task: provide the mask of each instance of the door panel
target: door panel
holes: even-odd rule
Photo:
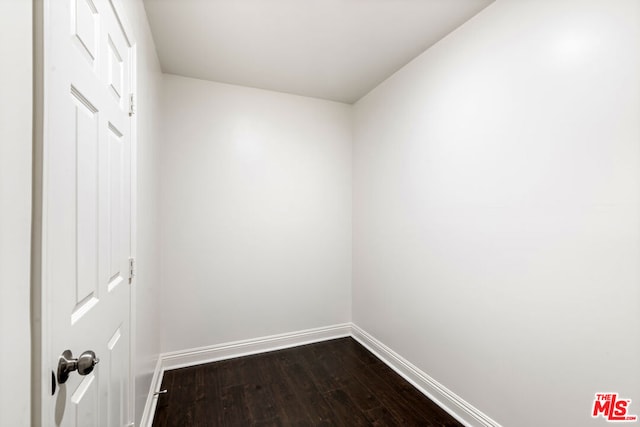
[[[107,425],[126,425],[126,416],[127,402],[129,395],[127,385],[127,379],[123,375],[126,371],[129,351],[128,345],[123,338],[122,328],[118,327],[109,341],[107,346],[108,352],[105,356],[105,361],[109,366],[109,371],[110,375],[107,381],[108,387],[107,393],[109,397],[108,406],[108,421]]]
[[[110,36],[109,35],[108,51],[109,65],[108,63],[109,77],[109,84],[113,94],[119,103],[121,102],[123,94],[123,85],[124,77],[123,79],[124,66],[122,57],[118,49]]]
[[[98,185],[99,180],[98,173],[99,147],[99,115],[97,109],[77,91],[72,91],[74,109],[75,147],[77,155],[76,163],[77,179],[76,185],[77,251],[76,306],[72,315],[72,323],[76,322],[92,307],[97,303],[98,287],[98,254],[97,250],[99,229],[98,200],[96,196],[99,190]]]
[[[74,413],[65,415],[71,418],[75,417],[74,424],[79,426],[82,425],[90,426],[99,425],[98,418],[98,397],[97,382],[94,374],[92,373],[83,378],[70,399],[73,405]]]
[[[124,159],[125,149],[122,133],[109,122],[108,143],[108,191],[109,213],[109,222],[108,226],[109,234],[109,279],[108,288],[109,293],[124,281],[124,276],[127,264],[123,264],[123,258],[121,253],[123,249],[121,240],[123,233],[123,205],[125,205],[123,198],[123,190],[121,187],[123,181]]]
[[[85,56],[91,65],[94,66],[97,55],[98,29],[98,12],[92,0],[77,0],[72,3],[72,23],[74,30],[74,35],[76,40],[79,44],[79,49]]]
[[[45,104],[43,179],[44,204],[43,209],[43,279],[50,305],[50,353],[47,357],[52,369],[56,368],[60,354],[68,348],[76,359],[84,350],[93,350],[101,360],[92,372],[84,376],[74,371],[52,398],[51,413],[43,415],[46,425],[72,426],[127,426],[132,419],[130,372],[130,314],[131,294],[128,268],[131,249],[131,127],[128,111],[132,49],[110,0],[48,0],[45,9]]]

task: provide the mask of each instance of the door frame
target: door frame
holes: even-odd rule
[[[45,249],[47,233],[45,220],[47,211],[46,195],[48,191],[46,179],[46,160],[49,142],[47,116],[50,107],[48,95],[49,75],[47,71],[50,39],[49,4],[61,0],[32,0],[33,5],[33,165],[31,256],[31,383],[31,423],[35,426],[49,426],[53,412],[52,383],[52,372],[55,368],[49,364],[52,345],[51,314],[52,290],[46,275],[47,254]],[[136,259],[137,254],[137,112],[129,118],[130,128],[131,186],[130,256]],[[129,287],[130,314],[129,397],[129,419],[135,421],[135,384],[136,324],[136,278],[134,274]],[[122,0],[107,0],[114,12],[123,31],[131,53],[131,66],[130,71],[131,93],[137,100],[137,51],[134,31],[126,14]]]

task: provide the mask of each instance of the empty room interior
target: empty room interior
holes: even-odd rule
[[[637,426],[640,401],[640,0],[0,0],[2,91],[0,138],[0,377],[0,426],[311,425],[603,426],[613,421]]]

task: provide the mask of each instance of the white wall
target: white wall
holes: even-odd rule
[[[0,55],[3,65],[0,69],[0,79],[2,86],[0,93],[0,379],[0,426],[30,426],[30,268],[32,140],[32,2],[20,0],[0,0]]]
[[[576,426],[605,425],[589,416],[595,392],[613,391],[633,400],[631,414],[640,414],[640,233],[640,2],[633,0],[498,1],[379,86],[355,105],[354,186],[354,250],[353,321],[504,426]]]
[[[163,351],[179,350],[341,323],[350,321],[351,245],[351,112],[349,105],[266,91],[166,75],[163,84],[161,210],[162,216],[162,297]]]
[[[159,191],[160,187],[159,154],[160,146],[159,142],[160,88],[162,76],[154,44],[148,24],[142,0],[130,1],[122,1],[127,16],[135,34],[137,57],[137,98],[136,102],[137,134],[137,218],[136,223],[137,235],[136,264],[137,272],[133,288],[134,292],[135,316],[134,323],[135,333],[134,352],[135,394],[136,426],[140,423],[141,418],[149,390],[154,369],[160,350],[160,338],[161,320],[159,316],[160,292],[160,276],[159,249],[160,243],[159,214]]]

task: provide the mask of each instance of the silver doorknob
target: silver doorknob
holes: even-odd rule
[[[59,360],[57,372],[57,380],[60,385],[66,382],[70,373],[77,370],[80,375],[87,375],[93,371],[95,365],[99,363],[99,358],[97,358],[95,352],[89,350],[82,353],[79,358],[74,359],[71,350],[65,350],[60,357]]]

